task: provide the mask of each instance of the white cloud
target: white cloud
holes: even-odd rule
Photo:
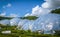
[[[32,14],[30,15],[34,15],[37,16],[37,11],[38,13],[43,10],[40,10],[40,8],[38,4],[36,7],[32,8]]]
[[[36,7],[32,8],[32,13],[30,15],[34,16],[38,16],[49,13],[52,9],[60,8],[60,0],[43,0],[45,1],[41,6],[41,8],[38,4]]]
[[[50,8],[51,7],[49,3],[47,2],[43,3],[41,6],[44,8]]]
[[[4,12],[0,14],[0,16],[5,16],[7,14]]]
[[[8,8],[12,6],[11,2],[10,4],[9,2],[8,4],[3,6],[3,8]]]
[[[42,6],[43,8],[47,8],[54,9],[60,7],[60,0],[44,0],[47,1],[43,3]]]
[[[11,7],[12,6],[9,2],[6,6],[7,7]]]
[[[38,5],[36,7],[32,8],[32,13],[30,14],[27,13],[26,15],[29,16],[38,16],[46,14],[47,14],[51,11],[49,9],[43,8]]]
[[[44,9],[46,8],[39,7],[39,5],[38,5],[32,9],[32,14],[30,15],[34,16],[38,16],[49,13],[50,10],[48,9]]]
[[[29,16],[31,15],[28,13],[24,15],[26,16],[24,17]]]

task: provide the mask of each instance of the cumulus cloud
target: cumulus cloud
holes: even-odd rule
[[[38,5],[36,7],[32,8],[32,13],[30,14],[28,13],[24,16],[28,15],[26,16],[38,16],[42,15],[47,14],[51,11],[48,9],[43,8]]]
[[[4,12],[0,14],[0,16],[5,16],[7,14]]]
[[[33,15],[37,16],[49,13],[50,10],[48,9],[44,9],[46,8],[39,7],[39,5],[38,5],[32,9],[32,14],[30,15]]]
[[[35,16],[39,16],[44,14],[51,13],[49,12],[53,9],[60,8],[60,0],[43,0],[46,2],[42,3],[41,7],[38,5],[33,8],[32,9],[32,13],[29,15]]]
[[[45,0],[43,1],[47,1],[43,3],[42,6],[43,8],[47,8],[54,9],[60,7],[60,0]]]
[[[45,8],[50,8],[51,7],[49,3],[47,2],[46,2],[42,4],[42,7]]]
[[[35,6],[37,7],[32,8],[32,14],[30,15],[33,15],[37,16],[37,12],[39,13],[38,16],[40,13],[39,12],[43,11],[41,10],[40,9],[39,5]]]

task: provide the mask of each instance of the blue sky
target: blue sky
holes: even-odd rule
[[[45,1],[41,0],[0,0],[0,13],[4,13],[5,12],[7,17],[8,16],[11,14],[16,14],[20,16],[20,17],[26,15],[24,14],[31,13],[32,12],[32,8],[33,8],[37,5],[41,6],[41,4]],[[11,6],[12,7],[5,7],[8,6],[9,3]]]
[[[28,20],[25,20],[23,21],[21,20],[21,21],[19,20],[19,18],[18,19],[15,18],[15,19],[13,18],[12,21],[9,20],[6,21],[6,20],[4,20],[1,22],[0,23],[2,23],[2,24],[9,24],[9,23],[6,22],[10,21],[10,24],[15,24],[16,23],[17,25],[19,24],[19,25],[22,24],[22,25],[25,25],[23,26],[25,30],[25,27],[24,26],[26,26],[26,28],[28,28],[28,25],[30,25],[30,24],[34,26],[34,28],[40,29],[41,28],[42,29],[43,26],[43,29],[45,29],[45,30],[50,30],[52,28],[53,25],[54,29],[60,29],[60,26],[59,25],[60,25],[60,15],[59,14],[52,14],[52,13],[50,13],[50,11],[57,8],[60,8],[60,4],[59,3],[60,3],[60,0],[44,0],[44,1],[43,0],[0,0],[0,13],[1,13],[1,15],[5,15],[6,14],[6,16],[8,16],[11,15],[14,16],[17,15],[21,17],[25,15],[36,15],[37,16],[37,15],[40,16],[38,19],[31,22],[31,21]],[[17,21],[20,21],[20,23],[17,22]],[[26,21],[29,21],[28,23]],[[23,23],[21,23],[22,21]],[[11,23],[11,22],[13,22]],[[25,24],[25,23],[27,23]],[[29,24],[27,25],[27,24]],[[33,23],[33,24],[32,24]],[[26,25],[27,25],[27,26]]]

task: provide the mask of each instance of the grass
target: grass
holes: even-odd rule
[[[0,33],[0,37],[60,37],[60,35],[53,34],[55,35],[47,34],[41,34],[37,32],[33,32],[30,30],[20,30],[16,29],[15,30],[16,26],[2,26],[0,23],[0,27],[2,27],[2,29],[1,30],[3,31],[8,30],[12,31],[11,32],[11,34],[4,34]],[[1,32],[1,31],[0,31],[0,32]]]
[[[23,37],[60,37],[60,36],[55,35],[43,34],[31,34],[33,35],[29,34],[30,35],[24,34],[20,34],[19,36],[16,32],[16,34],[0,34],[0,37],[20,37],[18,36]]]

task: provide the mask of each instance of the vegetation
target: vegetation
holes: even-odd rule
[[[23,19],[34,20],[38,18],[39,17],[33,16],[29,16],[25,17],[19,17],[17,18]],[[9,20],[15,17],[8,17],[0,16],[0,20],[8,19]]]
[[[23,19],[34,20],[38,18],[39,17],[33,16],[29,16],[25,17],[21,17],[21,19]]]
[[[55,30],[56,34],[55,32],[55,35],[60,35],[60,30]]]
[[[58,35],[58,33],[53,35],[49,34],[41,34],[37,32],[33,32],[30,30],[19,30],[15,28],[18,26],[13,26],[1,25],[0,23],[1,30],[0,28],[1,31],[0,32],[8,30],[12,31],[11,32],[11,34],[4,34],[0,33],[0,37],[60,37],[60,35]]]
[[[60,8],[58,9],[52,10],[51,13],[60,14]]]
[[[12,19],[12,17],[8,17],[0,16],[0,20],[8,19],[8,20]]]
[[[57,30],[55,31],[56,33],[52,35],[53,34],[42,34],[37,32],[33,32],[30,30],[18,30],[16,27],[18,26],[14,26],[4,25],[0,24],[1,29],[0,29],[0,37],[60,37],[60,30]],[[39,17],[33,16],[29,16],[25,17],[20,17],[18,18],[25,19],[34,20],[38,18]],[[60,9],[55,9],[57,10],[52,10],[51,13],[60,14]],[[7,31],[5,30],[10,30],[11,32],[11,34],[2,34],[1,32],[3,31]],[[1,17],[0,15],[0,20],[5,19],[11,19],[13,18],[7,17]]]

